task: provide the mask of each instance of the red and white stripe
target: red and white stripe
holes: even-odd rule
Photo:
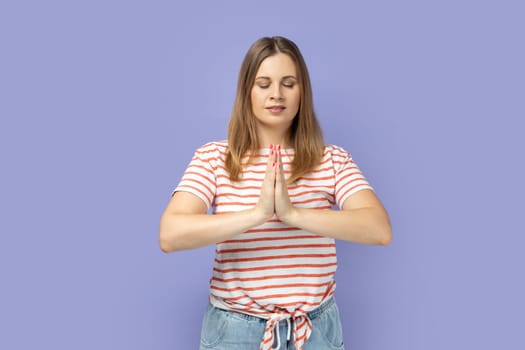
[[[231,239],[217,244],[213,275],[210,281],[211,302],[217,307],[260,317],[267,319],[266,330],[260,349],[270,349],[274,340],[273,329],[280,320],[292,318],[294,322],[294,338],[297,349],[301,349],[311,333],[311,323],[307,315],[335,293],[334,275],[337,267],[336,249],[334,239],[310,233],[296,227],[291,227],[274,218]],[[213,214],[219,214],[238,211],[254,207],[258,200],[267,165],[268,149],[261,150],[243,170],[240,181],[234,182],[230,181],[225,165],[227,142],[213,142],[200,147],[195,154],[175,191],[183,191],[192,193],[203,200]],[[295,207],[318,209],[330,209],[337,205],[341,207],[346,199],[354,193],[363,189],[372,189],[348,152],[336,146],[329,145],[325,147],[321,163],[309,174],[300,178],[288,188],[290,200]],[[282,149],[282,159],[285,176],[290,174],[294,153],[293,149]],[[248,163],[248,155],[242,159]]]

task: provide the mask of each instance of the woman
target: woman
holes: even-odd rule
[[[208,143],[197,150],[162,217],[160,225],[160,247],[165,252],[196,248],[212,244],[218,245],[210,288],[210,304],[204,319],[201,337],[201,349],[268,349],[275,348],[298,349],[344,349],[338,310],[333,297],[335,290],[334,274],[337,268],[334,239],[370,244],[390,244],[391,228],[387,213],[349,154],[340,147],[324,144],[321,131],[314,112],[310,79],[303,57],[295,44],[282,36],[256,40],[247,53],[240,70],[236,97],[229,125],[227,141]],[[336,204],[341,210],[333,209]],[[208,215],[209,208],[214,215]]]

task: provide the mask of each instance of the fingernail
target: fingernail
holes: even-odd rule
[[[270,149],[272,150],[274,146],[272,145],[274,144],[270,144]]]
[[[274,150],[272,148],[271,153],[272,156],[274,154]]]
[[[272,166],[275,167],[276,163],[274,161]]]
[[[281,145],[279,143],[278,148],[279,151],[281,149]]]

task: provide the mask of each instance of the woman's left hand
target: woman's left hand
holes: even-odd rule
[[[277,217],[283,222],[287,223],[289,219],[295,212],[295,208],[292,204],[290,200],[282,163],[281,149],[278,145],[276,154],[275,179],[275,212]]]

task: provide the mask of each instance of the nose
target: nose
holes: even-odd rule
[[[270,98],[271,100],[275,100],[279,101],[283,99],[281,88],[281,85],[279,84],[275,84],[271,91]]]

